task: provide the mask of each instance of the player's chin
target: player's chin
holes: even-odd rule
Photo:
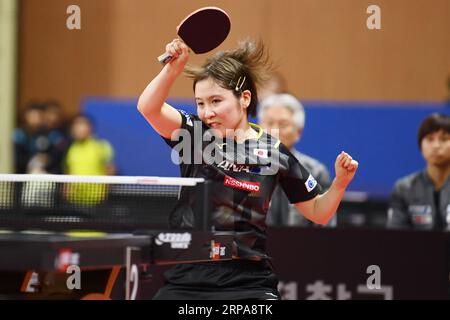
[[[211,125],[210,130],[212,130],[215,136],[219,138],[224,138],[226,135],[226,133],[224,129],[223,131],[219,125],[214,125],[216,126],[212,126]]]

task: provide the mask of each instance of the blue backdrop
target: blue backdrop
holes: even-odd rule
[[[324,162],[334,177],[334,159],[343,150],[351,154],[360,164],[359,170],[348,190],[368,192],[372,197],[387,197],[394,183],[398,178],[423,168],[425,164],[417,146],[417,130],[421,121],[432,112],[440,112],[450,114],[450,109],[443,104],[433,103],[385,103],[305,101],[306,119],[305,131],[301,140],[297,145],[297,149]],[[83,112],[93,118],[95,122],[97,136],[109,140],[115,149],[115,159],[120,175],[179,176],[179,168],[171,162],[171,150],[155,132],[137,110],[137,99],[122,100],[99,98],[88,98],[83,101]],[[194,102],[190,100],[171,100],[170,104],[195,114]]]

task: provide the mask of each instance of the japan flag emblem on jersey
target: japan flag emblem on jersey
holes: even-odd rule
[[[306,188],[308,192],[310,192],[316,187],[317,183],[317,182],[311,174],[310,174],[306,182],[305,183]]]
[[[268,158],[268,150],[264,149],[254,149],[254,155],[255,155],[262,158]]]

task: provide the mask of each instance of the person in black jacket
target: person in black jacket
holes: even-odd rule
[[[450,116],[443,114],[433,114],[423,120],[418,132],[418,143],[422,154],[426,162],[426,168],[419,172],[414,173],[398,180],[395,185],[392,192],[388,214],[388,219],[387,224],[388,228],[409,228],[425,230],[432,230],[430,229],[442,230],[448,228],[450,221]]]

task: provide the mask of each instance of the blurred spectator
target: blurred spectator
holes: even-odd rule
[[[68,129],[65,123],[63,114],[61,106],[57,101],[52,100],[45,102],[45,109],[44,116],[46,125],[49,130],[56,130],[65,136],[69,135],[68,134]]]
[[[414,173],[398,180],[394,186],[388,211],[388,219],[387,226],[390,228],[407,228],[427,230],[433,229],[440,230],[446,229],[450,221],[450,116],[442,114],[432,114],[421,123],[418,133],[418,142],[419,148],[426,162],[426,168],[419,172]]]
[[[48,155],[44,153],[38,153],[31,158],[27,165],[27,173],[32,174],[44,174],[49,173],[47,169],[49,165],[50,160]]]
[[[51,148],[51,144],[48,138],[47,132],[44,121],[44,104],[32,103],[26,107],[23,117],[23,126],[15,129],[13,134],[14,150],[15,172],[18,173],[27,173],[27,166],[32,157],[39,153],[48,153]]]
[[[22,127],[15,129],[13,136],[15,155],[15,173],[30,173],[27,168],[36,165],[36,161],[32,164],[28,164],[37,154],[41,155],[37,158],[41,163],[45,157],[45,168],[41,168],[47,173],[51,173],[55,174],[62,173],[62,163],[69,144],[69,139],[67,134],[64,130],[60,106],[55,102],[50,102],[46,103],[30,103],[24,112]]]
[[[91,119],[83,115],[79,115],[73,119],[71,127],[71,133],[73,141],[68,150],[65,162],[66,173],[72,175],[115,175],[115,168],[113,162],[114,153],[112,147],[108,141],[94,138],[93,131],[93,123]],[[72,203],[87,205],[97,205],[101,203],[106,199],[107,193],[107,185],[103,184],[77,183],[66,185],[65,192],[67,200]]]
[[[263,83],[258,90],[258,96],[260,101],[261,101],[270,96],[276,94],[287,93],[287,88],[286,81],[282,74],[279,73],[275,71],[273,72],[272,72],[269,78],[265,81]]]
[[[277,94],[269,97],[262,101],[260,105],[260,109],[258,117],[262,127],[270,133],[270,130],[279,130],[279,139],[291,152],[308,171],[312,174],[322,187],[323,193],[330,187],[330,176],[326,167],[319,161],[294,149],[295,144],[300,140],[305,124],[305,116],[304,109],[300,102],[293,96],[289,94]],[[268,225],[295,225],[312,226],[314,224],[305,218],[299,213],[295,207],[291,205],[283,191],[277,187],[274,191],[271,201],[267,218]],[[336,226],[336,216],[334,216],[327,226]]]
[[[67,174],[78,175],[111,175],[115,174],[115,167],[113,162],[114,152],[110,143],[105,140],[98,139],[93,136],[93,123],[87,116],[79,115],[72,121],[71,132],[73,142],[69,147],[65,161],[65,171]]]
[[[48,138],[52,145],[51,152],[49,159],[47,170],[51,173],[62,173],[63,169],[63,162],[65,154],[69,146],[70,142],[67,126],[65,123],[60,104],[55,101],[47,101],[45,104],[44,117],[45,125],[48,132]]]
[[[21,196],[21,202],[22,206],[34,208],[38,207],[43,208],[51,208],[54,204],[56,186],[56,182],[42,181],[28,181],[23,184]],[[32,174],[45,174],[49,173],[47,170],[50,160],[48,155],[44,153],[38,153],[31,158],[27,166],[27,173]]]

